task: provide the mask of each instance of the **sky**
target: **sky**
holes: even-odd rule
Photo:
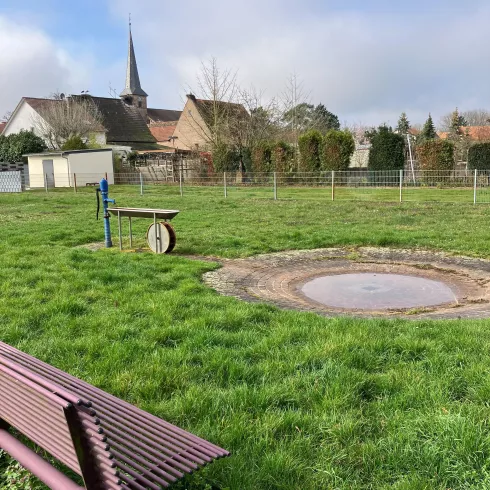
[[[133,37],[142,87],[149,94],[148,107],[181,109],[189,87],[199,96],[195,81],[202,62],[214,57],[222,69],[236,71],[240,85],[258,89],[266,100],[283,93],[288,79],[294,73],[302,83],[305,96],[311,104],[322,103],[348,125],[396,124],[401,112],[406,112],[412,124],[424,123],[430,111],[435,121],[451,110],[490,109],[490,28],[490,2],[486,0],[413,0],[406,2],[387,0],[184,0],[77,0],[0,0],[0,116],[14,109],[22,96],[43,97],[55,92],[78,93],[87,89],[94,96],[110,96],[111,88],[119,94],[124,87],[128,37],[128,17],[131,12]]]

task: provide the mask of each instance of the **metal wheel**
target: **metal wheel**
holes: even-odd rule
[[[172,226],[166,222],[159,222],[155,225],[153,222],[149,227],[146,236],[148,244],[151,250],[156,253],[170,253],[174,249],[176,242],[176,235]],[[156,237],[154,236],[156,231]]]

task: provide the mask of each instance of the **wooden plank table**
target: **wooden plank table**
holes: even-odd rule
[[[158,253],[158,242],[162,243],[161,236],[161,229],[158,233],[157,219],[161,219],[167,222],[173,219],[180,211],[178,210],[153,209],[145,208],[131,208],[113,207],[107,209],[110,213],[118,218],[119,244],[120,251],[123,249],[122,240],[122,217],[127,217],[129,220],[129,232],[130,248],[132,248],[132,218],[153,218],[153,223],[155,235],[154,240],[155,252]],[[160,253],[164,253],[168,250],[161,250]],[[152,244],[149,243],[151,249]]]

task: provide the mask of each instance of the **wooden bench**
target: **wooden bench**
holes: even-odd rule
[[[229,452],[47,364],[0,341],[0,447],[52,489],[57,490],[78,490],[82,488],[30,448],[21,443],[8,429],[13,428],[81,477],[87,490],[123,489],[146,490],[160,490],[202,466],[218,458],[228,456]]]

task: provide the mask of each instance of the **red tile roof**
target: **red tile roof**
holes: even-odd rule
[[[471,141],[490,141],[490,126],[468,126],[466,127],[461,127],[462,134],[467,135]],[[441,139],[447,139],[449,135],[449,132],[439,132],[438,135]]]
[[[170,137],[172,136],[175,130],[176,125],[168,125],[164,126],[152,126],[149,128],[151,133],[157,142],[168,142]]]

